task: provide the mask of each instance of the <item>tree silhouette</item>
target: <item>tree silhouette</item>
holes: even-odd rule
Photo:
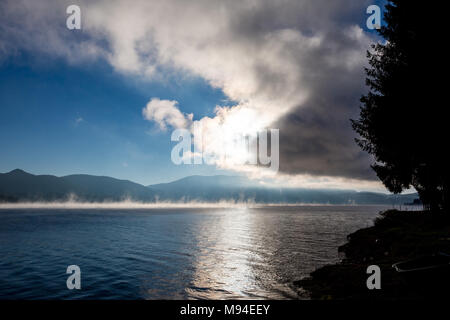
[[[436,76],[442,68],[442,61],[446,61],[437,55],[444,50],[439,50],[438,43],[431,37],[437,32],[436,9],[429,6],[419,5],[414,1],[402,0],[391,0],[385,7],[384,24],[378,32],[386,41],[374,45],[367,55],[370,67],[366,68],[368,93],[361,98],[360,119],[352,120],[352,126],[361,138],[355,139],[360,147],[374,156],[375,162],[372,166],[379,178],[391,192],[398,193],[412,186],[417,190],[425,207],[432,210],[444,209],[448,211],[449,157],[445,151],[448,128],[443,102],[445,91],[443,80]]]

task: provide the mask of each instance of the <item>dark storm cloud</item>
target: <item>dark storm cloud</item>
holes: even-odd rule
[[[303,66],[303,71],[311,93],[305,102],[291,111],[272,125],[280,129],[280,170],[287,173],[306,174],[336,176],[370,180],[377,179],[370,165],[374,160],[359,148],[354,141],[356,135],[351,127],[350,119],[358,116],[361,95],[365,92],[364,72],[362,64],[356,67],[348,67],[344,62],[340,63],[338,57],[335,64],[324,63],[332,52],[338,54],[343,52],[348,48],[356,48],[360,45],[356,39],[352,40],[336,32],[330,32],[327,36],[328,45],[317,49],[308,56],[303,56],[299,64]],[[364,51],[366,47],[362,46],[359,50]]]

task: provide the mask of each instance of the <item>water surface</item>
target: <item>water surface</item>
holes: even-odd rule
[[[0,209],[0,299],[283,299],[298,298],[292,282],[306,276],[319,266],[338,261],[337,247],[345,242],[346,235],[360,228],[371,225],[378,212],[387,208],[378,206],[292,206],[280,207],[218,209],[194,208],[130,210],[94,209]],[[78,265],[81,270],[81,290],[68,290],[66,286],[66,269],[68,265]]]

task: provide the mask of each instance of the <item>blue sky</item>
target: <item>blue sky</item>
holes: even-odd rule
[[[108,64],[99,62],[85,66],[68,64],[60,59],[34,58],[25,53],[3,62],[0,66],[0,147],[2,154],[0,165],[0,172],[6,172],[18,168],[37,174],[53,174],[58,176],[76,173],[103,175],[132,180],[144,184],[150,184],[169,181],[192,174],[209,174],[225,173],[205,165],[185,166],[175,166],[170,159],[170,152],[175,143],[170,141],[171,131],[161,131],[157,126],[143,119],[142,109],[152,96],[178,100],[185,107],[184,111],[198,115],[212,115],[214,106],[223,103],[226,98],[220,90],[211,88],[203,79],[190,77],[161,82],[149,81],[118,75]]]

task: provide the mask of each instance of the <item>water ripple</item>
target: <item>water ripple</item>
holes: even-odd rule
[[[329,206],[288,207],[212,209],[118,210],[62,210],[58,209],[12,210],[0,209],[0,299],[292,299],[298,296],[291,283],[305,276],[319,266],[338,260],[337,246],[345,242],[346,234],[368,225],[383,207],[367,206],[337,207]],[[66,267],[72,264],[80,266],[82,274],[82,290],[68,290],[66,286]]]

